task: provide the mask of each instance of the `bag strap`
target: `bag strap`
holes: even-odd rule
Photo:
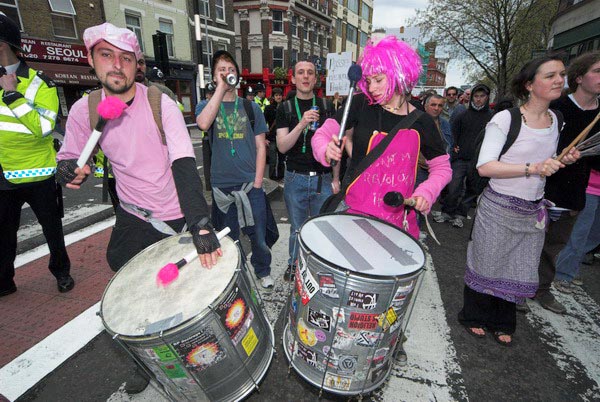
[[[254,131],[255,117],[254,112],[251,101],[245,98],[242,98],[244,108],[247,116],[250,122],[252,130]]]
[[[412,126],[424,112],[416,109],[410,113],[395,126],[393,128],[388,135],[367,154],[358,164],[351,177],[347,174],[344,178],[344,182],[342,186],[341,193],[345,193],[348,186],[373,163],[380,157],[400,130],[408,128]]]
[[[159,88],[155,86],[148,86],[148,99],[152,112],[155,122],[159,130],[162,144],[166,146],[166,137],[163,126],[162,121],[162,96],[163,92]]]
[[[91,91],[88,95],[88,106],[89,114],[90,128],[93,132],[99,119],[99,115],[97,109],[99,102],[100,104],[102,91],[101,89]]]
[[[509,112],[511,116],[511,121],[509,129],[507,136],[507,139],[502,149],[498,158],[499,160],[502,155],[506,153],[516,140],[519,134],[521,127],[521,123],[522,119],[520,109],[519,107],[514,107],[509,109]]]

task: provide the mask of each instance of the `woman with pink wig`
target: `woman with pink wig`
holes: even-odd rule
[[[312,141],[314,157],[325,166],[329,166],[332,160],[341,160],[343,149],[352,158],[346,175],[351,178],[343,201],[349,208],[346,212],[375,216],[402,228],[415,238],[419,235],[415,210],[427,214],[443,188],[451,178],[451,170],[444,143],[432,118],[427,114],[416,110],[410,102],[410,92],[417,82],[421,71],[421,58],[410,46],[393,36],[388,36],[376,43],[369,41],[359,61],[363,74],[358,86],[362,92],[353,98],[341,147],[337,135],[340,128],[341,112],[336,119],[329,119],[317,132]],[[414,122],[398,130],[382,155],[368,167],[369,173],[354,178],[357,167],[364,157],[405,119]],[[402,206],[388,206],[383,201],[385,194],[391,191],[401,193],[404,199],[413,198],[417,204],[407,210]],[[415,189],[416,172],[419,153],[424,156],[429,167],[429,178]]]

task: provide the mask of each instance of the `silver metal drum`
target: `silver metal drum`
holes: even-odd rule
[[[170,237],[145,249],[128,262],[109,283],[102,298],[101,313],[104,326],[130,352],[137,362],[150,371],[173,400],[192,400],[229,401],[241,399],[254,390],[266,373],[273,356],[274,336],[240,256],[240,251],[228,236],[220,241],[223,255],[212,269],[202,268],[198,258],[181,269],[178,278],[166,287],[159,287],[156,282],[157,272],[168,263],[177,261],[194,249],[190,234],[184,234]]]
[[[334,214],[318,216],[309,220],[302,226],[298,237],[299,255],[294,289],[290,297],[283,338],[285,353],[295,371],[308,382],[327,391],[344,395],[355,395],[368,393],[382,384],[391,372],[394,350],[400,334],[403,320],[425,262],[425,256],[421,246],[406,233],[383,221],[357,215]]]

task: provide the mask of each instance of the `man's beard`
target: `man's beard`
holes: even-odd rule
[[[125,93],[131,89],[131,88],[135,83],[136,82],[132,82],[128,86],[125,79],[123,79],[124,85],[123,85],[119,87],[113,86],[108,80],[108,76],[104,83],[102,81],[102,86],[107,89],[112,93],[116,95]]]
[[[135,78],[135,82],[142,83],[145,81],[145,75],[142,71],[138,70],[136,73]]]

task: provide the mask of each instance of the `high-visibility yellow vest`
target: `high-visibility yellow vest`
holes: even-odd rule
[[[45,180],[54,174],[56,170],[56,152],[53,146],[53,138],[51,134],[54,128],[59,105],[59,101],[55,84],[41,73],[29,68],[25,63],[21,62],[16,73],[18,80],[16,91],[22,95],[17,97],[8,105],[1,99],[5,94],[5,90],[0,90],[0,163],[4,177],[11,183],[18,184]]]

